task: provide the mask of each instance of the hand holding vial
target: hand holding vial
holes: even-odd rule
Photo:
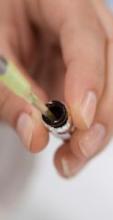
[[[76,174],[88,161],[105,147],[111,138],[113,133],[113,67],[112,63],[113,57],[113,16],[102,0],[54,0],[31,0],[22,0],[16,1],[10,0],[0,2],[0,30],[0,56],[7,57],[16,65],[18,69],[24,76],[29,83],[36,95],[45,103],[51,104],[49,101],[56,100],[60,101],[61,105],[64,103],[69,112],[73,125],[76,129],[72,133],[70,140],[64,142],[64,143],[56,153],[54,161],[56,167],[61,175],[65,177],[70,177]],[[42,114],[33,105],[15,94],[11,90],[7,88],[0,81],[0,111],[1,119],[10,124],[17,132],[26,148],[33,153],[39,152],[47,145],[49,134],[48,130],[42,121]],[[56,133],[56,122],[52,124]],[[43,118],[48,124],[47,118]],[[58,105],[59,113],[61,106]],[[56,102],[55,104],[55,112],[56,110]],[[0,70],[3,68],[0,65]]]

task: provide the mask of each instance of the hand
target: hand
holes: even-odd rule
[[[75,174],[79,169],[85,165],[87,161],[105,146],[111,137],[113,129],[112,114],[112,80],[112,64],[113,50],[112,46],[113,32],[113,24],[112,15],[107,10],[100,0],[65,0],[59,0],[55,1],[49,0],[33,0],[32,2],[29,0],[24,1],[20,0],[15,1],[9,0],[0,3],[0,20],[1,24],[0,41],[0,54],[10,57],[17,65],[22,73],[23,71],[38,95],[45,100],[55,98],[64,99],[69,107],[74,123],[77,128],[70,141],[64,144],[57,152],[55,158],[56,166],[62,176],[69,177]],[[39,112],[22,100],[16,97],[1,85],[0,90],[2,94],[0,98],[1,118],[11,124],[17,131],[24,143],[31,152],[39,152],[46,144],[48,140],[48,134],[41,122],[41,117]],[[34,81],[28,75],[29,70],[32,70]],[[36,85],[36,79],[38,82]]]

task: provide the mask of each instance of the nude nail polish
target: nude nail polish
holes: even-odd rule
[[[95,115],[97,102],[96,94],[94,92],[90,91],[89,91],[85,97],[82,103],[81,108],[81,114],[85,124],[88,129],[91,125],[93,121]]]
[[[34,127],[34,124],[32,119],[28,114],[24,113],[22,114],[21,114],[17,122],[17,130],[18,134],[26,147],[29,149],[31,144]]]
[[[81,151],[86,158],[90,158],[91,157],[95,154],[101,149],[104,139],[105,135],[106,135],[106,131],[105,127],[101,124],[98,123],[94,125],[88,130],[90,131],[87,131],[82,135],[78,141],[80,149],[81,149]]]

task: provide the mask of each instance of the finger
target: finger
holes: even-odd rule
[[[106,135],[106,131],[104,126],[103,125],[99,123],[96,123],[90,127],[91,128],[86,131],[79,131],[75,134],[73,136],[71,140],[70,144],[67,145],[68,151],[68,153],[65,146],[65,145],[58,150],[55,156],[55,163],[56,167],[61,175],[68,178],[73,176],[79,172],[77,171],[80,171],[94,155],[102,149],[102,144],[100,147],[100,144],[104,139]],[[69,158],[68,154],[71,155]],[[63,151],[63,154],[60,153]]]
[[[41,119],[41,113],[37,110],[35,109],[29,104],[24,100],[14,94],[9,90],[2,84],[0,82],[0,94],[2,94],[2,96],[0,96],[0,113],[1,119],[7,122],[13,127],[15,128],[23,143],[27,148],[29,150],[34,153],[39,151],[43,149],[46,145],[48,141],[48,133],[44,126],[43,125]],[[14,56],[10,47],[7,47],[6,51],[2,49],[2,54],[9,57],[12,61],[15,60],[19,69],[21,74],[27,75],[27,73],[20,64],[19,61],[14,58]],[[43,91],[30,80],[28,76],[27,79],[31,85],[31,86],[36,93],[41,99],[45,100],[47,98],[46,97]]]
[[[56,168],[59,174],[65,178],[69,178],[73,176],[78,173],[81,168],[86,164],[86,161],[83,156],[80,161],[80,157],[79,159],[78,155],[73,154],[73,152],[72,152],[70,147],[70,143],[66,143],[58,149],[55,155],[54,162]]]
[[[64,59],[67,69],[65,84],[65,98],[68,105],[70,109],[72,114],[73,120],[78,128],[89,128],[93,121],[98,103],[103,91],[104,84],[105,62],[106,41],[105,36],[102,29],[96,20],[97,29],[95,31],[95,24],[93,28],[93,21],[91,28],[91,24],[87,24],[90,28],[87,28],[86,24],[83,24],[78,28],[74,23],[72,17],[67,25],[63,25],[61,33],[61,41]]]
[[[112,118],[113,109],[113,66],[112,62],[113,58],[113,44],[109,43],[108,48],[108,69],[107,67],[108,72],[106,86],[104,94],[100,103],[98,109],[94,123],[94,124],[90,130],[89,128],[89,131],[83,133],[79,131],[78,134],[75,135],[73,140],[72,141],[71,148],[74,153],[76,148],[74,145],[75,138],[76,136],[76,141],[81,150],[81,151],[87,159],[91,158],[92,157],[97,153],[103,149],[109,141],[113,133],[113,116]]]
[[[70,145],[68,145],[68,151],[70,151],[74,161],[72,166],[72,160],[68,157],[66,149],[64,149],[63,156],[64,157],[60,156],[62,154],[57,153],[57,162],[56,164],[58,168],[59,166],[58,164],[60,164],[60,169],[59,168],[60,173],[64,176],[66,176],[65,171],[66,170],[64,166],[63,164],[62,166],[62,158],[65,162],[65,166],[67,167],[68,172],[68,176],[70,176],[74,175],[78,171],[78,167],[82,168],[82,164],[84,165],[93,157],[98,153],[104,149],[106,145],[109,141],[113,134],[113,116],[112,118],[113,110],[113,66],[112,62],[113,58],[113,45],[110,43],[108,47],[108,74],[107,78],[105,91],[101,101],[98,108],[94,123],[87,131],[77,131],[73,136],[71,140]],[[76,159],[77,163],[75,164]]]

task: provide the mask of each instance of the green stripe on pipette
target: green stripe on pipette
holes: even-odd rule
[[[38,107],[38,103],[42,104],[42,102],[35,94],[32,90],[32,88],[28,81],[26,79],[21,73],[16,66],[11,62],[6,60],[5,58],[1,57],[0,58],[0,81],[10,90],[16,95],[22,98],[28,102],[33,105],[37,108],[42,111],[42,107],[41,109],[39,105]],[[54,115],[53,114],[50,110],[45,107],[45,111],[42,112],[47,115],[51,120],[55,119]]]
[[[29,83],[25,78],[20,72],[17,67],[13,63],[9,61],[6,65],[5,71],[4,73],[0,73],[0,81],[10,90],[15,94],[18,96],[22,97],[23,98],[28,102],[33,103],[31,102],[35,102],[37,101],[37,97],[36,96],[33,92],[31,87]]]

